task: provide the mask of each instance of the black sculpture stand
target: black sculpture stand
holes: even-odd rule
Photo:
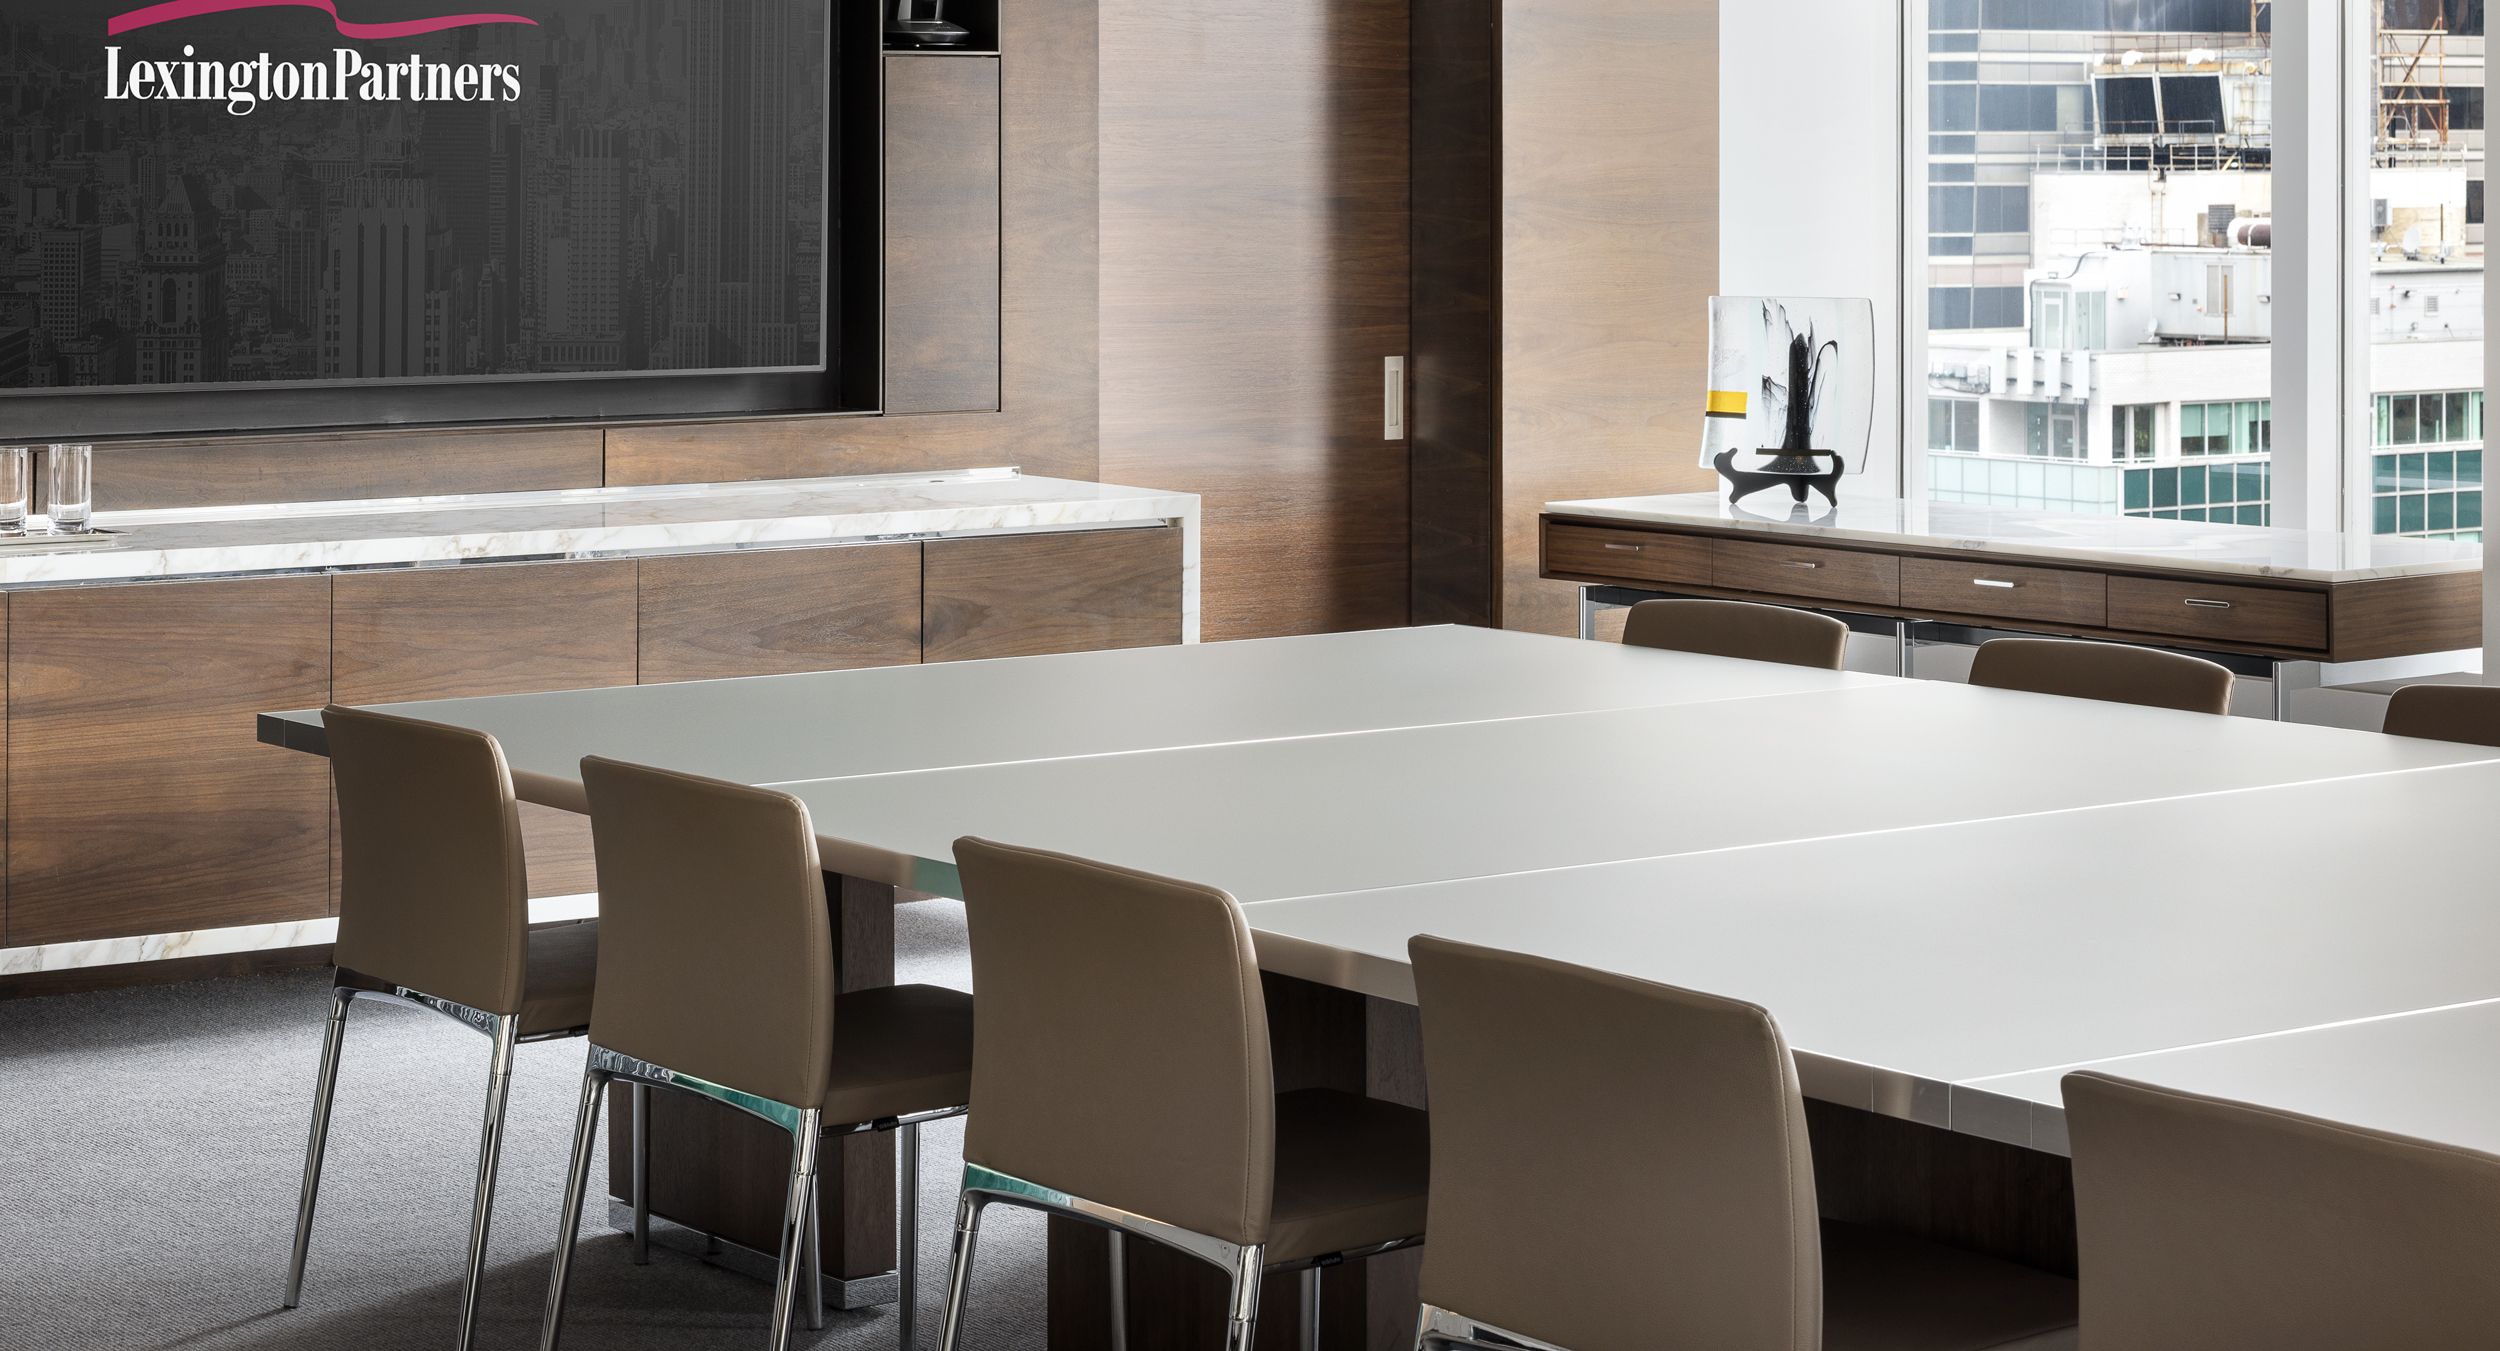
[[[1715,458],[1714,467],[1729,484],[1729,502],[1733,504],[1752,494],[1771,488],[1785,486],[1799,505],[1806,504],[1810,490],[1819,491],[1833,507],[1837,506],[1836,490],[1847,467],[1838,452],[1810,451],[1801,454],[1829,458],[1832,463],[1828,471],[1812,472],[1739,470],[1735,466],[1737,451],[1728,449]],[[1776,452],[1786,457],[1799,452]]]

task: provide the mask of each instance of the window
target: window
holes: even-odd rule
[[[2121,460],[2152,460],[2155,456],[2159,407],[2154,405],[2119,405],[2112,408],[2112,457]]]
[[[2482,509],[2482,392],[2483,343],[2481,295],[2485,254],[2481,191],[2485,172],[2481,71],[2484,49],[2482,0],[2384,0],[2375,41],[2362,43],[2349,77],[2365,96],[2375,93],[2377,116],[2367,138],[2366,191],[2373,205],[2365,237],[2349,241],[2367,276],[2370,394],[2374,413],[2368,459],[2354,446],[2344,481],[2348,531],[2433,538],[2480,539]]]
[[[2025,406],[2026,434],[2024,453],[2032,457],[2073,460],[2083,458],[2082,410],[2076,407],[2030,404]]]
[[[2271,450],[2271,401],[2244,401],[2233,403],[2189,404],[2180,408],[2180,455],[2185,456],[2207,456],[2269,454]]]
[[[1940,452],[1974,454],[1979,452],[1979,422],[1980,404],[1976,399],[1929,399],[1929,450]]]
[[[2482,451],[2483,390],[2452,390],[2381,394],[2375,399],[2371,494],[2371,529],[2374,534],[2469,540],[2480,539],[2483,507]]]
[[[1971,415],[1986,439],[1930,436],[1928,495],[1965,501],[2055,496],[1963,465],[1948,485],[1939,455],[2105,466],[2107,485],[2064,495],[2102,510],[2212,520],[2263,519],[2270,511],[2272,252],[2259,242],[2272,209],[2272,24],[2243,0],[1929,0],[1923,62],[1930,122],[1916,171],[1928,213],[1917,262],[1927,288],[1927,396],[1969,395],[1953,373],[1985,368],[1999,375]]]

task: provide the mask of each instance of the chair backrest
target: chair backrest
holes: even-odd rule
[[[339,815],[341,880],[335,963],[348,971],[497,1014],[519,1013],[526,982],[527,886],[517,804],[500,746],[486,733],[333,705],[323,715]]]
[[[592,757],[582,762],[600,884],[601,933],[590,1037],[599,1046],[791,1107],[816,1108],[827,1092],[834,1032],[835,977],[832,928],[812,824],[804,804],[784,793]]]
[[[2500,686],[2468,685],[2415,685],[2402,687],[2390,699],[2383,726],[2386,734],[2487,746],[2500,747]]]
[[[2063,1080],[2076,1190],[2085,1345],[2140,1351],[2340,1351],[2353,1347],[2491,1347],[2500,1327],[2500,1158],[2282,1112],[2081,1072]]]
[[[1220,890],[1045,852],[964,838],[954,848],[968,914],[976,1000],[972,1108],[965,1141],[965,1159],[1022,1179],[1238,1244],[1265,1242],[1273,1202],[1274,1094],[1264,997],[1250,935],[1237,902]]]
[[[1623,642],[1630,645],[1835,670],[1844,666],[1848,628],[1841,620],[1800,610],[1742,602],[1700,599],[1662,599],[1638,603],[1628,612]]]
[[[1430,1109],[1432,1168],[1422,1287],[1424,1301],[1572,1351],[1708,1346],[1713,1351],[1815,1351],[1821,1338],[1821,1250],[1810,1149],[1794,1063],[1773,1018],[1755,1006],[1524,955],[1418,936],[1408,945],[1420,1001]]]
[[[2186,655],[2118,644],[2048,639],[2001,639],[1981,644],[1974,656],[1968,683],[1990,687],[2220,715],[2228,714],[2233,675],[2224,666]]]

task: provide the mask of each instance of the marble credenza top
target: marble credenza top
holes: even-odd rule
[[[2161,569],[2341,583],[2388,577],[2480,570],[2480,544],[2312,532],[2290,529],[2108,516],[1847,496],[1846,485],[1836,512],[1816,498],[1813,510],[1787,515],[1752,505],[1772,502],[1773,493],[1763,493],[1743,507],[1730,506],[1719,492],[1552,502],[1545,509],[1556,515],[1640,525],[1700,527],[1781,537],[1990,553],[2053,563],[2063,560]]]
[[[1108,526],[1163,520],[1197,523],[1199,499],[1188,494],[1022,475],[1011,468],[943,473],[491,494],[417,499],[97,513],[96,525],[120,533],[118,548],[46,550],[32,544],[0,550],[0,589],[418,565],[620,556],[850,542],[976,532]]]

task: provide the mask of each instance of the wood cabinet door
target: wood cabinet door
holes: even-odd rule
[[[897,544],[724,553],[649,559],[642,563],[640,594],[640,680],[645,684],[913,664],[921,659],[921,545]]]
[[[350,573],[335,577],[331,616],[336,702],[356,705],[625,685],[636,683],[637,564],[630,559]],[[587,817],[524,803],[521,813],[532,896],[573,895],[596,889]]]
[[[302,577],[106,586],[24,592],[12,598],[8,672],[10,734],[7,945],[15,946],[309,919],[327,913],[329,778],[320,759],[259,744],[254,721],[261,711],[320,706],[330,694],[328,578]]]
[[[899,55],[886,58],[885,412],[900,413],[991,411],[1001,404],[1001,94],[999,62],[993,59]]]
[[[942,661],[1045,654],[1178,643],[1182,635],[1181,529],[1167,527],[931,541],[924,546],[923,660]]]

